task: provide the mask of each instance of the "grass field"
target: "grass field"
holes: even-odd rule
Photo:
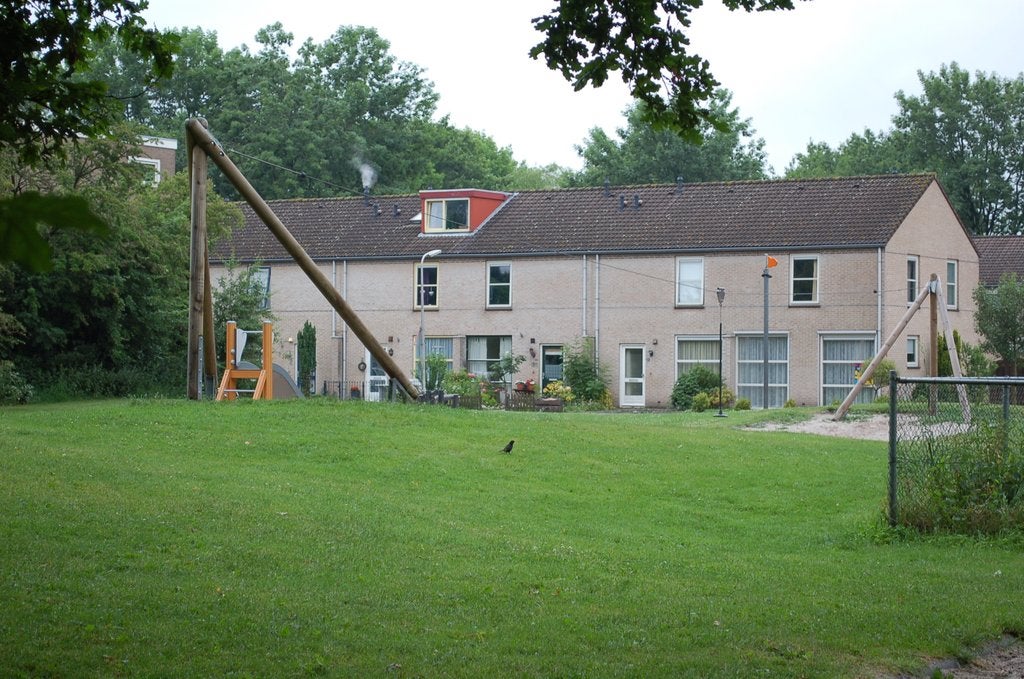
[[[226,404],[139,400],[0,409],[0,676],[51,677],[549,676],[874,677],[921,670],[934,658],[959,655],[1003,633],[1024,633],[1024,550],[1020,539],[896,538],[882,528],[887,456],[885,443],[739,429],[766,416],[802,416],[794,412],[709,414],[532,414],[325,401]],[[511,455],[498,452],[511,437],[518,441]]]

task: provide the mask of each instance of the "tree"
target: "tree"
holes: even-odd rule
[[[797,154],[786,169],[785,176],[790,179],[886,174],[894,172],[907,171],[912,169],[900,154],[900,150],[892,134],[866,130],[861,134],[854,133],[834,150],[826,143],[810,141],[805,152]]]
[[[918,74],[923,90],[921,96],[910,96],[900,91],[895,95],[901,111],[893,118],[896,129],[903,137],[902,142],[907,163],[937,173],[965,225],[971,232],[981,235],[1013,233],[1021,228],[1024,209],[1024,73],[1013,79],[977,72],[973,78],[955,63],[942,66],[938,73]]]
[[[1017,278],[1016,274],[1010,273],[1003,275],[998,286],[992,290],[983,286],[977,287],[973,293],[976,309],[974,317],[976,330],[984,338],[981,344],[981,348],[1001,358],[1010,374],[1014,376],[1018,375],[1021,365],[1024,360],[1024,281]]]
[[[895,96],[900,109],[893,119],[894,127],[886,132],[854,134],[834,150],[824,143],[810,143],[805,153],[796,156],[785,174],[790,178],[876,174],[894,172],[935,172],[967,230],[979,235],[1014,233],[1024,227],[1024,74],[1011,80],[978,72],[974,78],[954,63],[940,68],[938,73],[918,74],[924,92],[917,97],[900,91]]]
[[[764,140],[755,137],[749,120],[741,120],[738,109],[731,108],[731,93],[721,88],[713,96],[710,107],[718,118],[727,122],[728,131],[716,130],[707,123],[700,125],[704,143],[697,144],[684,140],[671,131],[655,129],[647,120],[645,104],[637,103],[627,111],[627,126],[618,130],[619,141],[613,140],[602,130],[594,128],[584,146],[577,149],[585,162],[583,170],[573,178],[573,184],[597,186],[607,180],[614,184],[634,184],[672,182],[681,176],[692,182],[761,179],[766,177]]]
[[[102,137],[121,114],[115,100],[108,97],[106,85],[101,80],[76,78],[75,74],[87,67],[96,45],[115,40],[150,63],[152,77],[169,75],[176,37],[145,28],[140,12],[148,6],[145,0],[30,0],[26,2],[5,2],[0,8],[0,78],[4,85],[0,90],[0,147],[13,149],[22,163],[33,165],[60,152],[64,145],[81,137]],[[23,191],[0,200],[0,261],[13,261],[37,271],[49,267],[48,251],[37,230],[42,225],[106,234],[108,228],[75,197],[57,197]]]
[[[689,41],[684,32],[691,24],[689,13],[703,4],[703,0],[658,0],[654,2],[636,2],[632,0],[561,0],[549,14],[533,19],[534,26],[545,35],[544,40],[530,50],[531,58],[543,56],[548,67],[561,73],[578,91],[589,85],[599,87],[617,70],[633,97],[645,104],[643,118],[657,129],[670,129],[694,143],[700,142],[702,128],[707,125],[722,131],[727,125],[707,103],[720,83],[712,76],[709,63],[689,50]],[[793,0],[721,0],[731,10],[761,11],[793,8]]]
[[[298,383],[303,393],[307,396],[316,393],[316,328],[307,320],[297,335],[296,340],[298,356]]]

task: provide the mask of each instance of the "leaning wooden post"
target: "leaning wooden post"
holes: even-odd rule
[[[207,157],[205,152],[195,153],[195,140],[192,134],[187,134],[187,144],[189,163],[191,194],[191,232],[190,255],[188,334],[187,357],[187,399],[198,400],[200,396],[199,375],[199,337],[203,330],[204,313],[206,242],[207,235],[206,224],[206,195]],[[205,121],[200,122],[205,128]]]
[[[927,287],[922,289],[913,303],[887,338],[872,360],[871,360],[850,392],[836,411],[833,420],[838,421],[843,419],[853,402],[873,375],[878,365],[887,354],[889,350],[906,327],[913,316],[923,304],[925,296],[931,293]]]
[[[939,361],[938,344],[938,299],[937,295],[938,279],[937,274],[932,273],[928,288],[931,292],[930,301],[929,332],[929,376],[935,378],[939,375],[938,366]],[[938,385],[933,383],[929,387],[928,411],[930,415],[935,415],[937,410],[938,394]]]
[[[216,394],[217,382],[217,376],[216,335],[214,327],[214,317],[212,307],[212,290],[207,243],[204,249],[204,301],[203,306],[204,388],[205,398],[214,398]]]
[[[398,366],[347,302],[335,288],[333,284],[319,269],[309,255],[225,153],[210,134],[195,118],[185,123],[190,133],[196,137],[196,142],[237,190],[314,285],[348,325],[389,376],[394,378],[403,392],[412,399],[419,397],[419,390]]]

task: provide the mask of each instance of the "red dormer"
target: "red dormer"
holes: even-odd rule
[[[470,233],[474,231],[507,200],[510,194],[501,192],[476,189],[454,189],[450,190],[430,190],[420,191],[422,221],[420,230],[424,233]]]

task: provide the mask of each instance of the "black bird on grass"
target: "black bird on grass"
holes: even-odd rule
[[[507,453],[511,453],[512,450],[515,442],[515,440],[510,440],[508,444],[502,449],[502,452]]]

